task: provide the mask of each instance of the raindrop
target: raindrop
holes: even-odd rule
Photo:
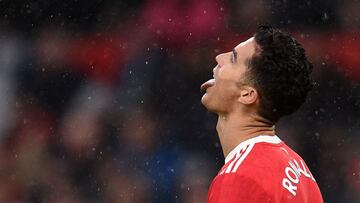
[[[329,19],[329,17],[327,13],[325,12],[323,15],[323,20],[325,21]]]

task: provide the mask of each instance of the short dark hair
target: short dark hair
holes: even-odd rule
[[[291,114],[297,110],[305,101],[308,93],[313,87],[313,82],[310,77],[313,66],[306,56],[305,51],[299,43],[288,34],[270,26],[260,26],[254,36],[257,47],[255,54],[248,60],[248,71],[247,71],[249,82],[257,89],[260,99],[260,106],[258,111],[259,115],[267,119],[275,124],[282,116]]]

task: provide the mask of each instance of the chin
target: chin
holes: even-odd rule
[[[209,102],[209,96],[206,92],[202,97],[201,100],[201,102],[206,108]]]
[[[213,104],[213,102],[211,102],[211,101],[208,94],[206,92],[201,99],[201,103],[206,107],[208,111],[215,113],[218,112]]]

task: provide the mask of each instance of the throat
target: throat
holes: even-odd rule
[[[216,128],[218,133],[223,152],[225,157],[239,144],[244,141],[260,135],[266,135],[275,136],[275,126],[263,119],[254,115],[254,116],[243,118],[245,117],[235,117],[219,115],[219,116]]]

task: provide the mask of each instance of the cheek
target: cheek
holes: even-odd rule
[[[219,70],[217,76],[219,78],[225,80],[231,80],[235,81],[241,78],[242,76],[243,71],[239,67],[229,66],[231,65],[224,67]]]
[[[222,92],[226,93],[230,92],[234,92],[237,91],[237,85],[239,81],[240,81],[239,76],[235,75],[235,73],[233,74],[225,73],[221,75],[219,75],[219,77],[215,84],[216,88],[221,89]]]
[[[232,80],[221,80],[223,81],[219,81],[219,83],[214,86],[213,93],[217,99],[222,101],[222,103],[226,103],[226,105],[227,105],[237,98],[237,88],[236,83]]]
[[[225,68],[221,68],[218,73],[217,76],[218,78],[222,80],[226,80],[230,78],[231,76],[231,72],[228,67],[223,67]]]

